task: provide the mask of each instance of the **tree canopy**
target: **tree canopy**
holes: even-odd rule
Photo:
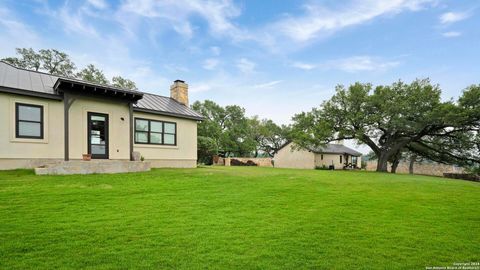
[[[407,150],[433,160],[459,164],[480,162],[478,151],[479,111],[479,103],[475,103],[479,98],[479,86],[473,86],[465,90],[457,102],[449,101],[441,102],[441,91],[438,85],[432,85],[428,79],[416,80],[409,84],[399,81],[390,85],[373,87],[369,84],[355,83],[347,88],[341,85],[337,86],[335,95],[329,100],[325,101],[319,108],[315,108],[311,111],[298,114],[293,118],[294,122],[292,132],[293,140],[301,147],[321,146],[334,140],[352,139],[370,147],[377,157],[378,161],[377,171],[387,171],[388,161],[395,162],[401,156],[401,152]],[[476,144],[476,150],[471,149]]]
[[[79,72],[76,75],[77,78],[90,82],[102,84],[106,85],[110,83],[102,71],[94,66],[93,64],[89,64],[86,68],[83,69]]]
[[[37,52],[31,48],[16,48],[17,57],[8,57],[1,60],[17,67],[37,71],[41,71],[60,76],[71,77],[95,83],[104,84],[110,84],[110,81],[106,77],[103,72],[92,64],[86,65],[88,66],[76,73],[76,66],[70,58],[68,54],[55,49],[41,49]],[[137,90],[136,84],[132,81],[119,76],[114,76],[112,79],[112,85],[120,88],[132,90]]]
[[[244,108],[236,105],[230,105],[223,107],[210,100],[206,100],[202,102],[198,101],[192,104],[192,108],[203,115],[206,119],[198,125],[198,152],[199,160],[207,164],[212,156],[218,154],[224,156],[232,156],[243,157],[258,156],[262,153],[268,156],[272,156],[285,140],[285,133],[282,128],[276,125],[273,121],[265,119],[260,120],[256,117],[250,118],[246,117]]]

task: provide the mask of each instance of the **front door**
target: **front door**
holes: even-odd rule
[[[92,158],[97,159],[109,159],[109,149],[108,126],[108,115],[99,113],[88,112],[88,132],[87,136],[88,142],[88,153],[92,155]]]

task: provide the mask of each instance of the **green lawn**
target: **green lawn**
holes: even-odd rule
[[[427,266],[450,266],[456,262],[480,262],[480,183],[421,176],[397,175],[364,172],[297,170],[233,167],[213,167],[194,169],[160,169],[145,173],[110,175],[68,176],[36,176],[30,171],[14,171],[0,172],[0,269],[54,269],[58,268],[115,269],[213,268],[222,269],[423,269]]]

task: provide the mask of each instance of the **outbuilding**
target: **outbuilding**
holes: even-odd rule
[[[280,168],[295,168],[304,169],[327,168],[333,169],[356,168],[361,168],[361,153],[342,144],[328,144],[323,147],[307,149],[300,149],[292,142],[288,142],[280,148],[280,150],[274,155],[274,166]]]

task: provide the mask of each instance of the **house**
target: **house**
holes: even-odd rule
[[[361,153],[354,150],[340,143],[336,144],[328,144],[323,147],[308,150],[296,148],[293,142],[288,142],[281,147],[274,157],[274,166],[280,168],[288,168],[311,169],[319,167],[324,167],[328,168],[332,165],[334,169],[342,169],[347,166],[361,168]]]
[[[188,86],[184,81],[176,80],[171,87],[169,97],[112,87],[60,76],[18,68],[0,61],[0,169],[31,168],[58,161],[81,160],[83,154],[91,154],[92,159],[133,160],[137,152],[154,167],[195,167],[197,159],[197,123],[203,119],[201,115],[188,107]]]

